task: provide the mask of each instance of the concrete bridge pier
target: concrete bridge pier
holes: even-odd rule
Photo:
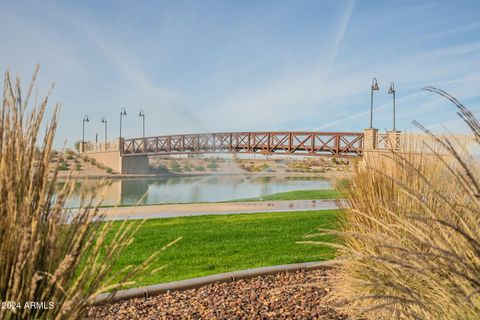
[[[135,155],[133,156],[120,156],[120,173],[125,174],[145,174],[149,173],[149,163],[148,156],[144,155]]]
[[[81,144],[81,153],[112,169],[115,172],[123,174],[145,174],[149,173],[149,165],[148,156],[143,154],[137,154],[125,156],[121,151],[120,147],[124,140],[117,139],[112,141],[104,143],[87,143]]]

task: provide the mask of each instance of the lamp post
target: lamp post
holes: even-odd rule
[[[392,94],[393,98],[393,131],[396,131],[396,116],[395,111],[396,113],[395,106],[395,95],[396,91],[393,82],[390,83],[390,87],[388,93],[388,94]]]
[[[145,138],[145,115],[143,109],[140,109],[138,116],[141,117],[142,117],[143,123],[143,138]]]
[[[373,91],[375,91],[379,90],[379,86],[378,85],[376,77],[375,79],[374,77],[372,82],[371,89],[371,106],[370,123],[370,128],[373,128]]]
[[[119,137],[121,140],[122,136],[122,120],[123,116],[126,116],[127,115],[125,107],[124,109],[123,107],[120,113],[120,132]]]
[[[90,121],[89,120],[88,115],[84,115],[83,119],[82,120],[82,152],[84,152],[85,136],[84,138],[85,134],[85,123]]]
[[[105,129],[105,144],[107,141],[107,120],[106,116],[103,116],[101,120],[102,123],[104,123]]]

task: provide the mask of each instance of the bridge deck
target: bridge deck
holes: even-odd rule
[[[290,154],[310,156],[324,156],[349,157],[362,155],[364,134],[360,132],[232,132],[228,133],[217,133],[173,135],[128,139],[123,140],[121,151],[124,156],[145,154],[146,155],[190,154],[213,153],[260,153],[265,155],[276,154]]]

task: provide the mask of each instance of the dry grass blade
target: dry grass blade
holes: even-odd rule
[[[119,227],[111,223],[102,223],[102,216],[95,207],[91,208],[92,198],[85,195],[86,207],[75,214],[64,208],[65,200],[69,197],[74,187],[73,182],[70,178],[59,192],[55,187],[58,170],[58,163],[51,173],[52,147],[55,131],[57,126],[59,105],[57,105],[43,137],[39,136],[48,100],[48,95],[32,111],[28,111],[28,103],[38,70],[37,66],[25,99],[22,96],[19,78],[13,83],[8,70],[5,75],[2,108],[0,117],[0,301],[20,303],[18,308],[0,308],[0,319],[77,319],[94,295],[105,288],[114,289],[120,287],[122,283],[112,286],[106,287],[111,274],[111,269],[122,250],[132,241],[138,224],[126,223]],[[34,308],[24,308],[26,302],[45,303]],[[143,271],[149,262],[131,269],[135,271]],[[114,232],[114,241],[106,240]]]
[[[357,167],[349,193],[342,230],[344,248],[338,249],[342,263],[338,274],[332,282],[334,289],[332,299],[343,302],[343,307],[351,314],[372,319],[480,319],[480,213],[480,176],[478,172],[478,164],[453,137],[437,137],[419,125],[432,139],[434,145],[426,145],[423,149],[430,152],[411,152],[408,147],[385,154],[367,153]],[[480,124],[473,114],[456,99],[444,91],[426,86],[427,90],[444,96],[459,109],[459,114],[471,130],[476,142],[480,144]],[[418,145],[418,141],[409,141],[407,145]]]

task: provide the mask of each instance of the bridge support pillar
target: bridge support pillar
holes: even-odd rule
[[[373,150],[377,149],[377,139],[378,129],[374,128],[368,128],[364,129],[364,145],[363,147],[365,151]]]
[[[149,161],[147,155],[137,155],[133,156],[120,156],[120,173],[125,174],[145,174],[149,173]]]

